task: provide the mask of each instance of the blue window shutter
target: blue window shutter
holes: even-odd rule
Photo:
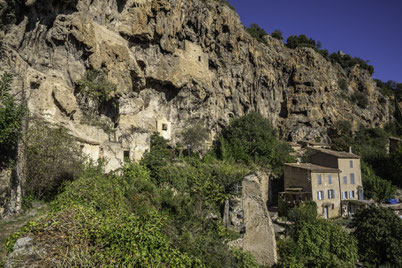
[[[328,183],[331,184],[332,184],[332,176],[330,175],[328,175]]]

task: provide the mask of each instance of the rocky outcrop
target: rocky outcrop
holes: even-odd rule
[[[312,139],[318,137],[328,141],[326,130],[339,120],[348,120],[356,127],[360,124],[375,127],[383,126],[388,120],[388,100],[379,93],[368,73],[356,67],[346,70],[329,62],[310,48],[287,49],[282,42],[267,36],[267,46],[257,42],[244,29],[236,12],[218,1],[208,0],[30,0],[21,2],[14,10],[15,19],[1,28],[1,48],[0,71],[10,71],[16,75],[15,87],[18,92],[24,92],[31,113],[67,127],[83,144],[85,151],[94,158],[102,156],[109,159],[108,169],[116,168],[124,162],[124,150],[134,159],[139,159],[148,146],[150,133],[161,129],[163,135],[174,143],[178,141],[181,130],[193,122],[203,121],[210,131],[211,140],[232,117],[240,116],[250,111],[257,111],[271,120],[278,129],[281,137],[289,140]],[[117,86],[113,95],[117,103],[116,107],[108,106],[98,117],[97,122],[106,122],[109,127],[105,128],[86,119],[77,92],[77,83],[89,69],[102,69],[106,71],[108,80]],[[350,101],[350,95],[357,91],[364,91],[370,99],[367,109],[362,109]],[[346,80],[349,89],[343,91],[339,87],[339,80]]]
[[[244,178],[242,185],[242,203],[244,215],[244,221],[245,231],[242,243],[242,249],[250,252],[260,265],[269,266],[273,265],[277,260],[275,233],[273,227],[266,204],[262,198],[260,180],[256,175],[249,175]]]

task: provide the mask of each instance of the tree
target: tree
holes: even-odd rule
[[[222,131],[221,136],[219,140],[225,143],[219,142],[217,143],[216,150],[222,159],[223,154],[237,162],[241,162],[247,164],[254,162],[263,165],[270,165],[279,174],[283,163],[284,162],[290,162],[292,159],[289,154],[291,150],[290,146],[279,141],[276,131],[269,121],[269,120],[257,113],[253,112],[242,117],[232,120],[227,128]]]
[[[18,103],[14,96],[11,93],[11,89],[12,77],[9,73],[4,73],[0,79],[0,167],[9,163],[9,161],[15,157],[17,144],[21,134],[22,119],[24,115],[26,110],[24,105]]]
[[[264,44],[266,44],[266,42],[264,38],[264,36],[268,35],[265,30],[258,25],[259,24],[253,23],[252,23],[249,28],[246,29],[248,33],[258,41]]]
[[[203,145],[205,145],[205,141],[207,140],[209,136],[209,132],[207,128],[201,123],[203,122],[198,122],[192,125],[191,125],[184,129],[184,130],[181,134],[183,141],[185,145],[191,145],[191,146],[194,150],[198,150],[202,149]]]
[[[280,258],[279,263],[279,267],[355,267],[358,255],[357,241],[354,237],[349,235],[341,226],[322,219],[315,219],[311,217],[304,219],[301,223],[299,232],[297,237],[284,239],[278,241],[278,249]],[[304,215],[300,215],[301,220]]]
[[[316,41],[311,38],[307,38],[307,36],[303,34],[301,34],[298,36],[292,35],[288,37],[286,46],[290,48],[305,47],[310,47],[316,49]]]
[[[26,193],[34,196],[39,199],[52,199],[58,192],[60,187],[66,182],[78,178],[83,167],[84,159],[81,149],[72,136],[70,136],[65,128],[51,125],[41,120],[30,121],[30,126],[24,139],[26,163],[27,174]]]
[[[277,39],[281,41],[283,40],[283,36],[281,31],[279,30],[274,30],[271,34],[272,37]]]
[[[362,177],[363,186],[364,186],[365,197],[372,198],[377,201],[382,202],[387,198],[391,198],[396,191],[396,187],[392,185],[390,181],[385,180],[375,174],[371,167],[370,167],[362,161],[361,165]]]
[[[314,223],[317,219],[317,204],[313,201],[309,201],[304,204],[302,204],[289,210],[288,214],[289,220],[293,221],[294,223],[291,227],[291,236],[296,240],[298,239],[300,231],[306,223]]]
[[[327,220],[320,219],[313,223],[306,223],[301,230],[297,243],[301,256],[304,256],[305,260],[305,265],[308,267],[353,267],[357,260],[358,254],[357,241],[351,236],[339,225],[325,221]]]
[[[389,208],[375,207],[369,207],[369,208],[358,210],[355,214],[350,225],[351,228],[355,228],[353,235],[358,240],[360,260],[377,265],[386,264],[396,267],[402,267],[402,222]]]

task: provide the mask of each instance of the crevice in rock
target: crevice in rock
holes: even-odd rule
[[[164,94],[167,101],[170,101],[176,97],[180,91],[180,88],[175,87],[171,82],[167,81],[163,81],[152,78],[147,78],[146,81],[146,88],[151,88],[159,92],[165,93]]]

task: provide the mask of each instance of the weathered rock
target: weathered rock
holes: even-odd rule
[[[256,175],[249,175],[244,178],[242,185],[242,200],[243,206],[245,231],[242,245],[243,249],[250,252],[259,264],[269,266],[273,265],[277,260],[276,245],[275,234],[271,220],[265,203],[262,197],[259,179]]]
[[[124,161],[123,151],[128,151],[131,159],[140,159],[143,153],[149,146],[149,138],[152,133],[161,129],[162,135],[173,143],[179,142],[181,130],[194,122],[202,120],[210,131],[211,141],[231,118],[241,116],[250,111],[257,111],[270,120],[279,130],[280,137],[291,141],[321,137],[322,141],[328,141],[327,129],[332,127],[336,121],[347,120],[356,128],[360,125],[375,127],[384,126],[388,121],[388,100],[376,88],[375,83],[367,72],[356,67],[345,70],[336,64],[332,64],[310,48],[287,49],[281,41],[266,36],[267,45],[260,44],[246,32],[236,12],[218,1],[184,0],[104,0],[33,1],[16,1],[16,19],[0,29],[0,72],[9,71],[15,74],[14,86],[17,96],[25,97],[31,114],[64,126],[83,143],[86,151],[94,159],[103,155],[109,159],[107,170],[118,168]],[[89,69],[102,69],[106,71],[108,80],[115,84],[117,89],[113,94],[118,105],[104,107],[94,124],[85,118],[82,104],[77,93],[77,83]],[[357,91],[366,92],[370,102],[365,110],[350,102],[350,95]],[[349,88],[343,92],[338,85],[341,78],[347,82]],[[0,13],[4,11],[6,1],[0,0]],[[162,130],[161,123],[167,126]]]

